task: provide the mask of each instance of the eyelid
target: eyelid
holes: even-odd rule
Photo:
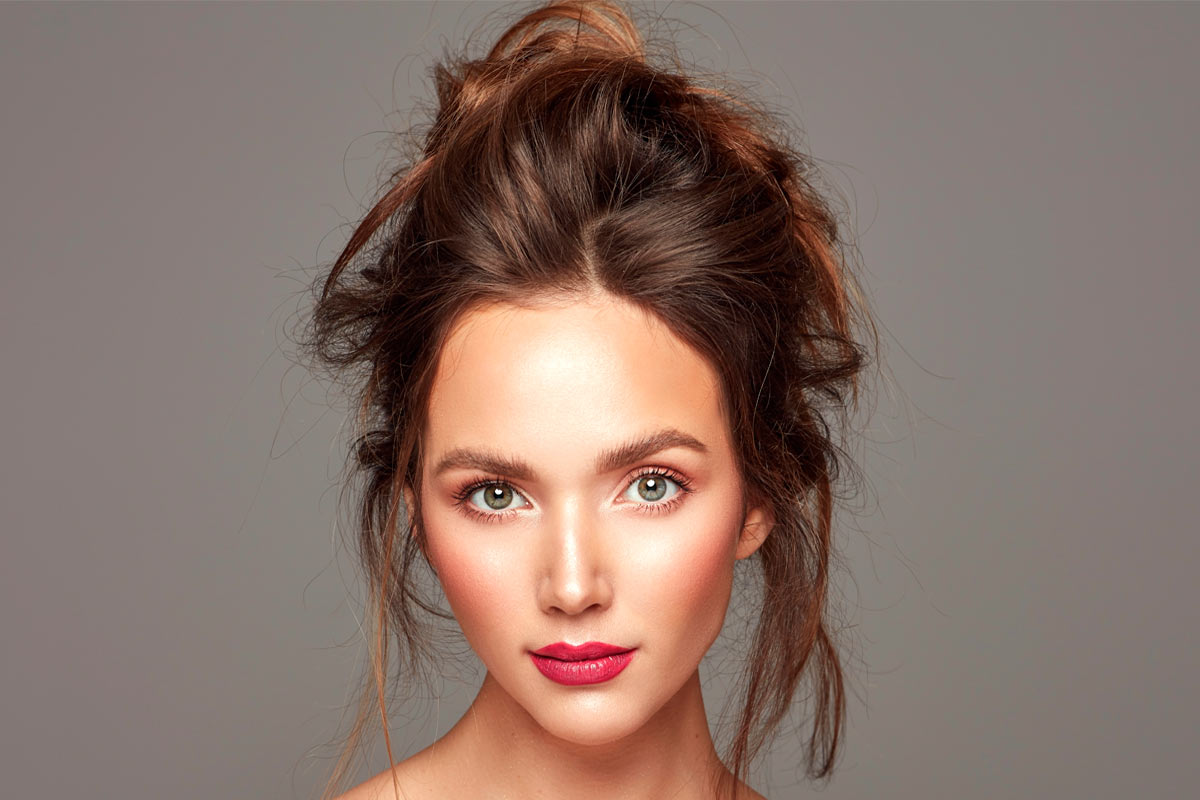
[[[648,465],[639,468],[623,481],[622,488],[617,497],[621,498],[639,478],[649,475],[660,475],[672,481],[678,486],[679,490],[672,498],[662,502],[646,502],[628,501],[642,513],[661,513],[672,509],[682,501],[684,496],[693,492],[692,481],[677,470],[669,467]],[[454,493],[455,503],[465,514],[484,521],[493,522],[519,513],[519,508],[511,508],[498,511],[486,511],[469,502],[471,496],[479,489],[495,485],[503,485],[508,487],[523,499],[528,506],[534,506],[527,496],[511,481],[499,476],[491,477],[471,482]]]
[[[640,478],[649,475],[660,475],[666,477],[676,483],[682,491],[690,491],[691,480],[672,468],[656,466],[648,466],[640,468],[626,480],[625,485],[626,490]]]
[[[534,506],[527,496],[511,482],[501,477],[495,476],[485,479],[473,481],[454,493],[455,501],[454,505],[468,515],[486,522],[493,522],[518,513],[519,508],[511,508],[498,511],[487,511],[469,502],[472,495],[480,489],[495,485],[501,485],[508,486],[514,494],[520,496],[528,506]]]
[[[625,487],[618,497],[623,498],[626,492],[642,477],[649,475],[657,475],[665,477],[675,483],[680,490],[667,500],[659,502],[651,502],[627,501],[640,513],[656,514],[669,512],[685,500],[685,496],[695,491],[691,487],[692,481],[681,473],[669,467],[647,466],[638,469],[625,483]]]

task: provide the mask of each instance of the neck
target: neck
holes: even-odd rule
[[[697,671],[671,700],[638,730],[623,739],[600,745],[581,745],[550,735],[487,674],[477,697],[462,719],[434,747],[447,762],[458,764],[459,776],[475,787],[474,796],[503,796],[535,798],[584,797],[660,798],[671,797],[680,800],[716,797],[715,779],[728,773],[715,751],[708,727]]]

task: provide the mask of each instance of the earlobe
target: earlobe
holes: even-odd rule
[[[766,504],[752,507],[746,515],[735,553],[735,557],[739,560],[747,558],[758,550],[772,530],[775,523],[774,516]]]
[[[405,527],[402,532],[407,535],[417,537],[416,525],[414,519],[416,513],[415,493],[410,485],[402,485],[402,500],[403,504]],[[424,553],[426,549],[422,546],[420,549]]]
[[[413,513],[415,496],[411,486],[406,484],[402,486],[402,499],[403,503],[407,530],[412,531],[412,517]]]
[[[406,524],[404,531],[408,536],[417,536],[413,522],[415,511],[415,495],[413,489],[408,485],[402,485],[402,500],[404,508],[404,516]],[[424,556],[427,563],[432,567],[428,552],[422,543],[418,540],[419,549]]]

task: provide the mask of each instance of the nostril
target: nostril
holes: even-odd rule
[[[611,601],[611,590],[605,578],[594,575],[586,580],[556,581],[548,577],[542,584],[539,597],[542,608],[547,611],[556,611],[569,615],[577,615],[585,612],[605,608]]]

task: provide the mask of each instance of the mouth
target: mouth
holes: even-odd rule
[[[557,642],[530,653],[533,663],[544,676],[562,685],[584,685],[605,682],[617,676],[632,660],[635,649],[598,642],[589,642],[575,646],[562,642]]]

